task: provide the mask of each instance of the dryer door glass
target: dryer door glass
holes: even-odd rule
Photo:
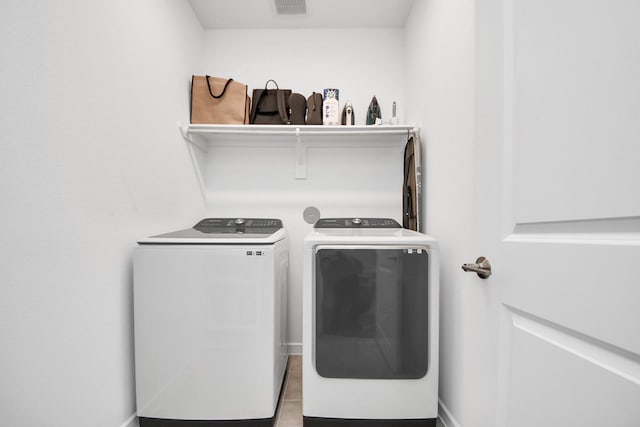
[[[381,379],[420,379],[427,373],[428,361],[428,288],[429,256],[426,248],[386,248],[361,246],[356,248],[336,247],[317,249],[315,256],[315,363],[318,374],[328,378]]]

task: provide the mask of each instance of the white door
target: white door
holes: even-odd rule
[[[475,310],[469,315],[473,328],[469,348],[477,362],[466,372],[478,379],[475,414],[464,426],[534,427],[545,426],[595,426],[640,427],[640,24],[640,0],[489,0],[476,3],[476,133],[474,213],[474,250],[491,261],[493,273],[487,280],[476,278],[469,284]]]

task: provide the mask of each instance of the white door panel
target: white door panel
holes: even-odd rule
[[[640,75],[640,32],[637,25],[640,14],[640,2],[632,0],[598,1],[562,0],[558,1],[506,0],[505,43],[506,105],[511,111],[511,121],[505,137],[513,143],[513,205],[517,223],[637,216],[640,209],[640,197],[633,197],[638,191],[637,169],[640,156],[640,92],[637,80]]]
[[[547,425],[554,426],[606,426],[611,425],[634,426],[640,419],[640,365],[637,356],[539,318],[534,318],[505,306],[504,322],[508,326],[503,329],[507,335],[502,337],[502,351],[510,362],[505,368],[509,370],[504,377],[506,382],[505,393],[498,398],[503,401],[505,425],[522,427]]]
[[[502,244],[503,253],[500,262],[494,261],[495,267],[494,279],[503,281],[504,285],[500,290],[500,302],[521,309],[553,322],[581,331],[593,337],[633,351],[640,354],[640,312],[638,308],[640,280],[640,272],[636,267],[640,259],[640,248],[636,246],[585,244],[576,243],[523,241],[517,243],[507,242]]]
[[[489,280],[474,280],[486,297],[476,306],[485,309],[488,348],[477,359],[494,363],[498,383],[484,385],[488,396],[482,404],[494,409],[495,419],[468,418],[474,426],[522,427],[543,425],[568,427],[603,426],[637,427],[640,423],[640,213],[640,78],[640,2],[629,0],[494,0],[476,3],[477,41],[476,167],[474,255],[488,257],[494,270]]]

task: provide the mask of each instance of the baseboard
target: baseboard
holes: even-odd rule
[[[297,343],[290,342],[289,344],[288,342],[288,354],[291,355],[301,355],[302,353],[302,344],[301,342]]]
[[[441,422],[444,427],[461,427],[460,423],[453,417],[449,409],[443,403],[440,399],[439,401],[439,418]]]
[[[136,413],[134,413],[125,420],[120,426],[121,427],[139,427],[138,417],[137,417]]]

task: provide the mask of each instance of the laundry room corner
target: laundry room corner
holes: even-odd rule
[[[405,27],[406,69],[406,84],[408,120],[420,127],[423,146],[423,205],[425,231],[439,240],[441,254],[440,287],[440,418],[446,427],[464,427],[467,410],[473,407],[473,397],[466,392],[469,386],[464,369],[468,352],[464,344],[468,328],[469,296],[465,289],[471,284],[470,278],[461,274],[460,260],[470,259],[472,255],[468,242],[472,232],[472,199],[474,130],[474,2],[469,0],[427,0],[415,1]]]

